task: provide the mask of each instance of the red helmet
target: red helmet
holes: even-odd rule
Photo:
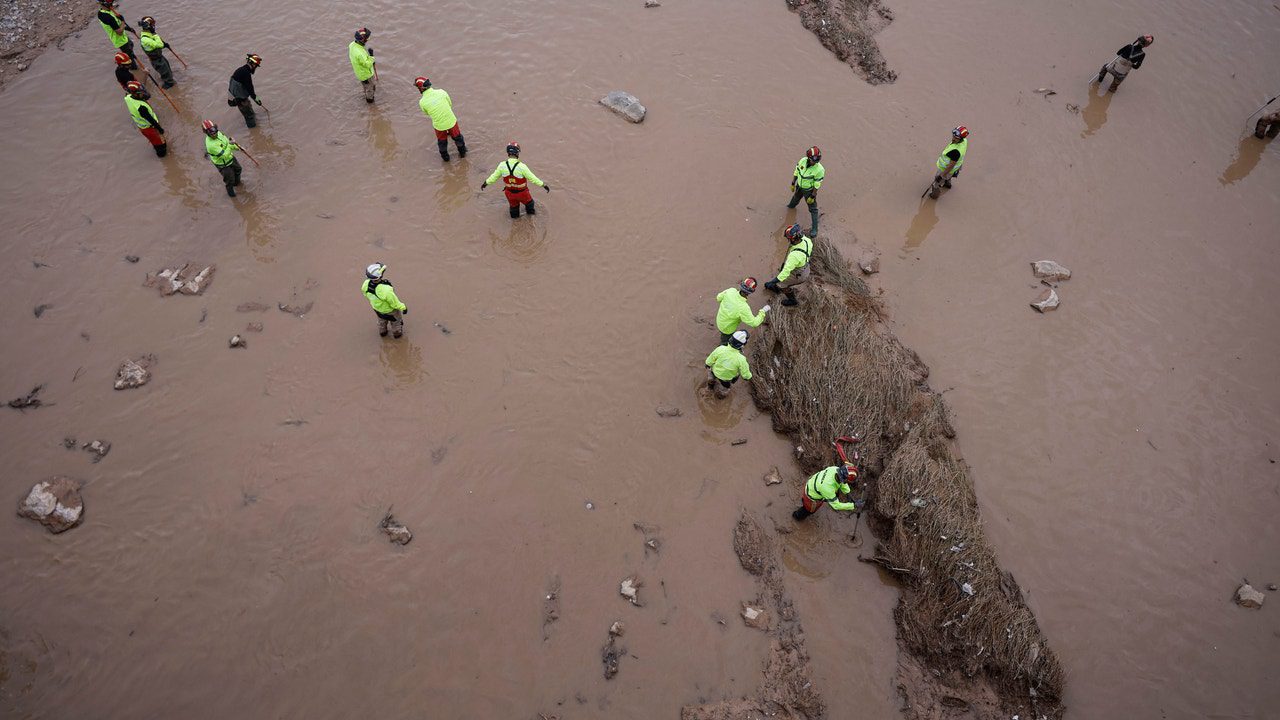
[[[260,66],[262,61],[261,57],[255,54],[246,54],[246,63],[256,67]]]
[[[124,52],[117,52],[114,56],[115,62],[119,65],[128,65],[133,62],[131,56]]]
[[[805,156],[812,162],[819,162],[821,159],[821,150],[816,146],[812,146],[806,151]]]
[[[1141,40],[1142,40],[1144,46],[1148,46],[1154,43],[1154,39],[1152,35],[1147,34],[1142,36]]]
[[[506,149],[509,156],[517,156],[521,153],[521,148],[517,141],[512,140],[508,144]]]
[[[961,125],[953,129],[952,134],[955,137],[959,139],[965,139],[969,136],[969,131],[966,126]]]
[[[428,77],[422,76],[418,76],[414,81],[415,86],[421,91],[425,90],[427,88],[431,87],[431,82]]]
[[[799,224],[794,224],[784,230],[784,237],[789,240],[796,240],[802,237],[802,231]]]
[[[132,94],[138,94],[144,91],[143,85],[136,81],[128,81],[125,86],[126,91]]]
[[[211,120],[204,120],[202,123],[202,128],[203,132],[209,135],[215,135],[218,131],[218,127],[216,123]]]
[[[738,287],[743,293],[750,294],[755,292],[757,288],[757,280],[753,277],[745,277],[740,283]]]
[[[363,27],[354,32],[354,36],[356,40],[363,43],[371,36],[371,31],[367,27]]]

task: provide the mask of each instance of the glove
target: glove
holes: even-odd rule
[[[374,52],[373,49],[369,48],[366,49],[368,53],[372,58],[374,56]]]
[[[779,287],[778,282],[775,278],[774,280],[766,281],[765,286],[766,289],[772,292],[779,292]]]
[[[262,106],[262,103],[256,96],[252,98],[254,103],[255,103],[259,106]]]
[[[793,193],[796,191],[797,187],[795,182],[794,181],[790,184],[790,188]]]
[[[482,183],[480,187],[480,190],[484,190],[487,186],[487,181],[482,181]]]
[[[549,184],[545,184],[547,185],[544,185],[544,190],[549,193],[551,190],[551,188]]]
[[[156,128],[159,133],[160,134],[164,136],[165,132],[164,128],[157,126],[156,127]]]
[[[761,308],[761,312],[763,313],[767,313],[771,310],[771,306],[770,304],[766,304]]]
[[[401,308],[401,313],[405,315],[407,315],[409,311],[407,307],[402,309]]]

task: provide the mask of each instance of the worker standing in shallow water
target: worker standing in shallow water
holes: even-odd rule
[[[369,301],[378,319],[379,336],[387,336],[389,324],[394,339],[402,337],[404,326],[403,315],[407,314],[408,308],[396,295],[392,285],[385,277],[386,265],[381,263],[374,263],[366,267],[366,279],[362,287],[362,292]]]
[[[453,111],[451,98],[444,89],[433,88],[432,83],[428,78],[420,76],[415,79],[415,85],[421,93],[419,104],[421,111],[431,119],[441,157],[445,161],[449,161],[448,140],[452,136],[460,158],[465,158],[467,150],[458,121]]]
[[[781,303],[785,306],[794,306],[798,304],[794,288],[806,282],[810,275],[809,260],[812,254],[812,240],[803,234],[798,224],[793,224],[784,231],[784,236],[790,244],[782,265],[775,279],[766,282],[764,287],[771,292],[785,292],[785,298]]]
[[[519,218],[520,204],[524,204],[527,215],[536,214],[536,207],[528,186],[528,182],[541,187],[549,193],[551,189],[550,185],[543,182],[519,159],[521,148],[517,142],[511,141],[507,147],[508,159],[500,163],[494,171],[482,184],[480,189],[484,190],[488,185],[494,183],[501,177],[504,184],[504,191],[509,204],[510,218]]]
[[[376,75],[374,70],[375,62],[373,50],[367,47],[367,42],[371,35],[371,31],[367,28],[362,27],[354,33],[354,41],[349,44],[349,58],[356,78],[363,86],[364,97],[367,103],[374,103],[376,88]]]
[[[133,43],[126,33],[138,34],[136,30],[127,24],[117,7],[115,0],[99,0],[100,8],[97,13],[97,17],[112,44],[118,51],[123,52],[131,57],[135,57],[135,53]]]
[[[726,289],[716,296],[719,306],[716,317],[716,324],[721,335],[719,344],[724,345],[729,343],[734,332],[738,331],[740,323],[752,328],[758,327],[765,319],[766,315],[771,308],[767,303],[759,312],[753,315],[746,297],[755,292],[758,283],[754,277],[745,277],[738,286]]]
[[[155,31],[155,19],[150,16],[144,16],[139,22],[139,26],[142,30],[139,38],[142,48],[159,75],[163,88],[172,88],[176,83],[173,78],[172,68],[163,54],[164,49],[169,48],[169,44],[162,39]]]
[[[802,505],[793,512],[793,518],[801,522],[820,509],[824,503],[830,505],[833,510],[861,512],[862,504],[852,500],[847,502],[838,499],[841,492],[847,497],[852,494],[851,480],[856,480],[857,470],[845,464],[825,468],[809,477],[802,491]]]
[[[1130,70],[1140,68],[1145,58],[1145,48],[1151,45],[1154,40],[1152,35],[1142,35],[1132,43],[1118,50],[1116,58],[1102,67],[1096,79],[1096,83],[1101,83],[1109,72],[1114,77],[1108,91],[1114,93],[1127,76]]]
[[[937,171],[929,192],[930,198],[937,199],[942,188],[952,189],[952,180],[957,177],[962,167],[967,149],[967,139],[969,132],[966,126],[961,125],[953,129],[950,143],[945,147],[936,163]]]
[[[205,135],[205,151],[213,164],[218,170],[224,182],[228,196],[236,197],[235,187],[241,184],[240,178],[242,169],[234,153],[239,147],[234,141],[218,130],[217,124],[210,120],[203,120],[202,129]]]
[[[1280,132],[1280,110],[1263,116],[1256,122],[1254,136],[1259,139],[1264,139],[1264,137],[1275,138]]]
[[[751,380],[752,376],[749,365],[741,350],[748,340],[747,330],[737,330],[731,336],[728,343],[715,348],[706,359],[705,364],[708,369],[708,386],[714,389],[717,398],[727,397],[733,385],[740,379]]]
[[[247,54],[245,64],[235,70],[229,80],[228,91],[231,97],[228,101],[229,106],[238,107],[245,120],[247,127],[252,128],[256,126],[256,116],[250,101],[260,106],[262,105],[256,94],[253,79],[253,75],[262,62],[261,58],[255,54]]]
[[[132,71],[140,68],[135,59],[128,54],[123,52],[117,52],[114,57],[116,63],[115,74],[115,78],[122,88],[127,92],[129,83],[139,81]]]
[[[793,195],[787,207],[791,209],[795,209],[802,198],[808,207],[811,219],[810,237],[817,237],[819,218],[819,212],[816,202],[816,192],[820,187],[825,176],[825,170],[821,163],[821,150],[816,146],[812,146],[806,151],[805,156],[798,161],[793,176],[791,187]]]
[[[148,139],[158,157],[164,157],[167,153],[167,144],[163,137],[165,131],[158,120],[153,108],[146,102],[150,96],[143,86],[135,81],[131,81],[126,88],[127,92],[124,101],[135,123],[142,135]]]

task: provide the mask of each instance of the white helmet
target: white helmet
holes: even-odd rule
[[[735,347],[741,347],[745,345],[748,339],[748,333],[744,330],[740,329],[733,333],[732,338]]]
[[[384,273],[386,268],[386,265],[382,263],[375,263],[367,266],[366,273],[367,278],[372,279],[380,279]]]

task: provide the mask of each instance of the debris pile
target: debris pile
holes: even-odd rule
[[[79,491],[82,484],[67,477],[57,476],[47,480],[36,483],[26,497],[19,503],[18,512],[19,516],[40,522],[53,534],[61,533],[79,524],[83,517],[83,501]]]
[[[135,360],[126,359],[118,369],[114,386],[116,390],[135,388],[146,384],[151,379],[150,366],[154,364],[156,359],[153,355],[147,354]]]
[[[188,263],[178,267],[172,267],[163,269],[155,273],[148,273],[144,282],[145,287],[157,288],[162,296],[168,296],[178,293],[186,295],[199,295],[206,289],[211,282],[215,269],[215,265],[210,265],[198,270],[196,265]]]

